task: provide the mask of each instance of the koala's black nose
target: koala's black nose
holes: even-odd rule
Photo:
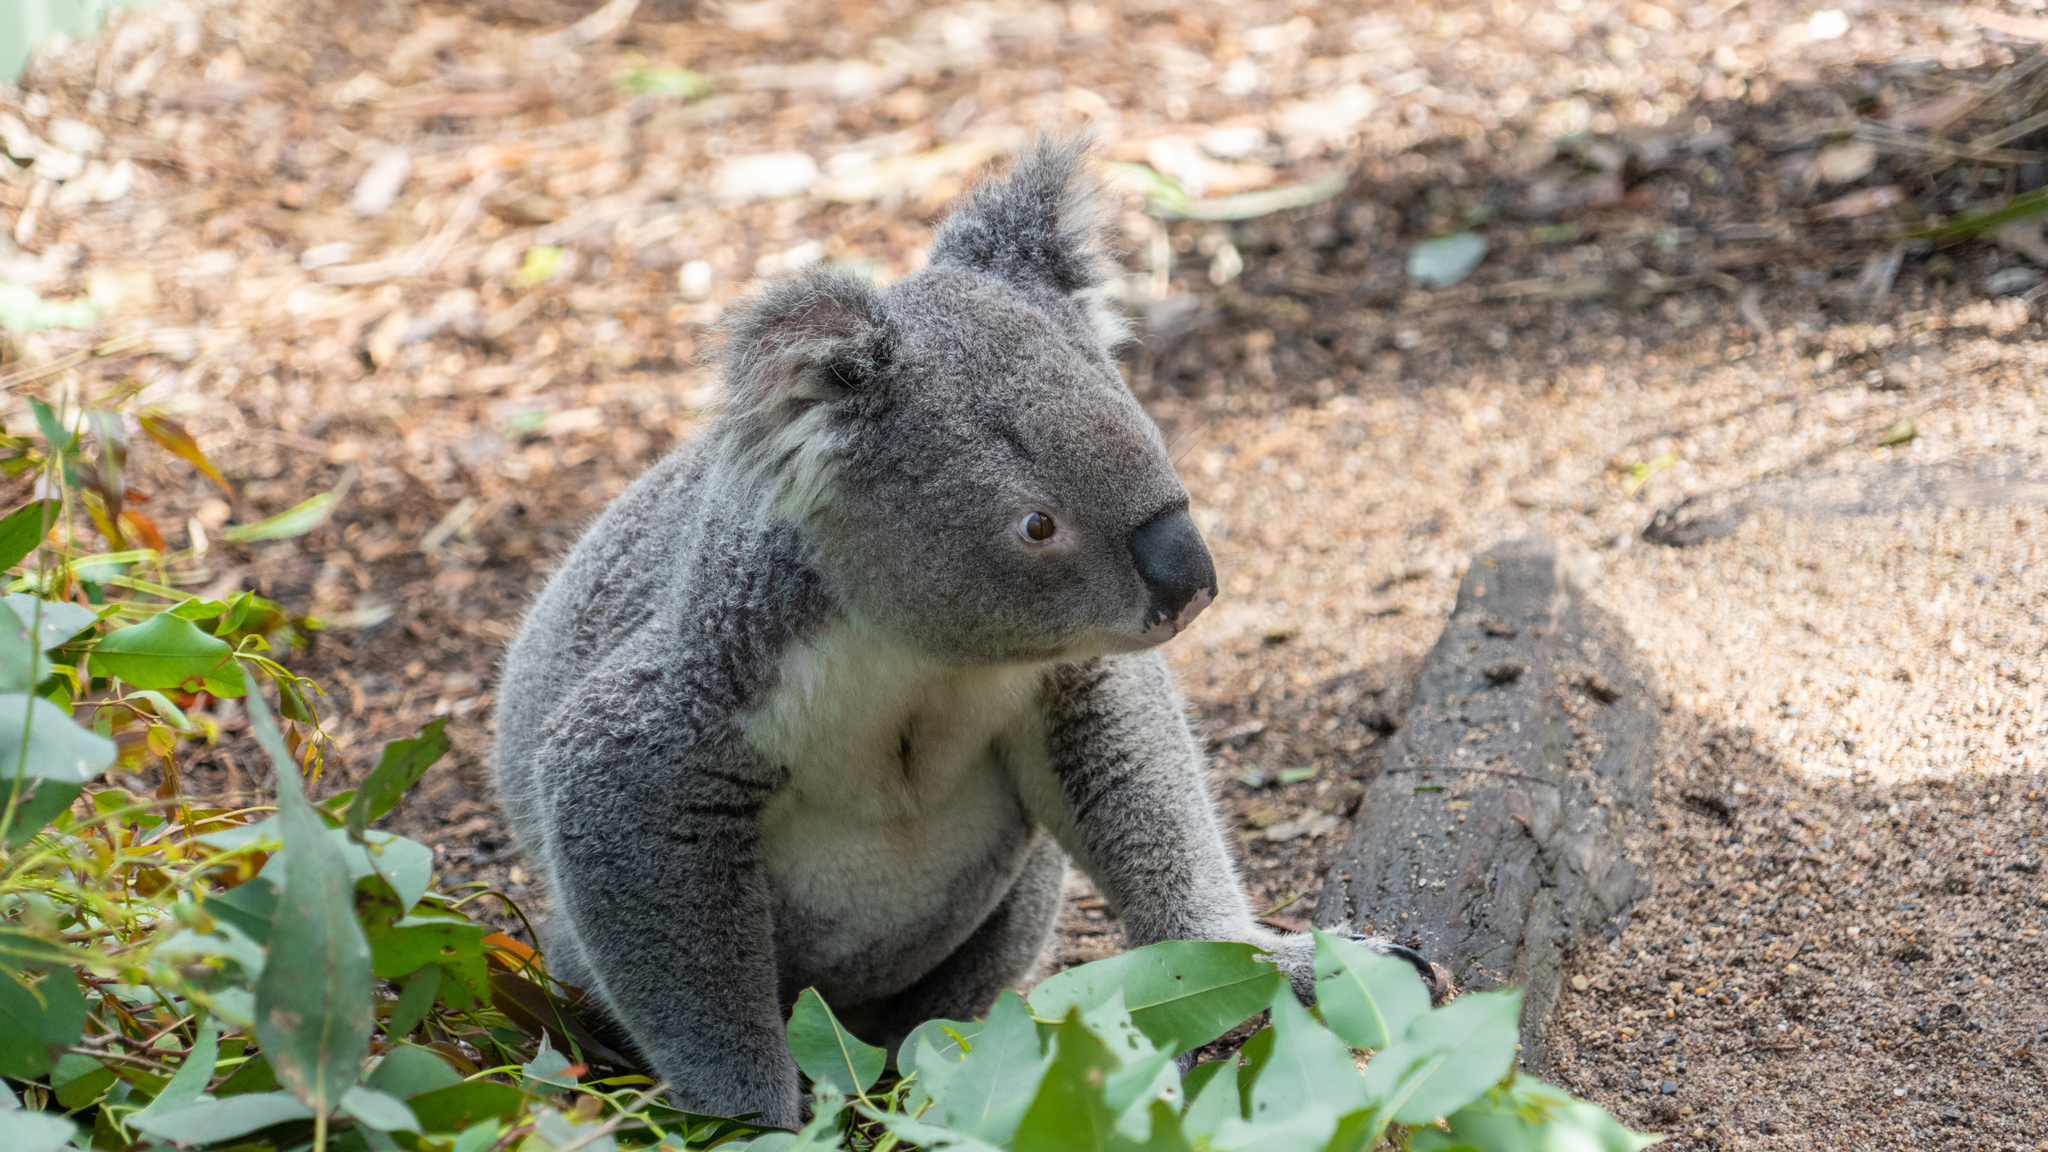
[[[1143,623],[1145,638],[1160,643],[1184,629],[1215,598],[1217,587],[1213,561],[1191,517],[1183,509],[1161,513],[1132,532],[1129,542],[1132,557],[1150,595]]]

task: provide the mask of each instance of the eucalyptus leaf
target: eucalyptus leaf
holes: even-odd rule
[[[981,1023],[941,1019],[933,1019],[919,1025],[900,1046],[898,1061],[901,1068],[904,1053],[909,1054],[911,1062],[906,1071],[914,1070],[910,1088],[903,1104],[903,1111],[919,1116],[936,1097],[943,1094],[952,1074],[964,1059],[982,1027]]]
[[[1312,928],[1315,942],[1316,1005],[1332,1031],[1352,1048],[1377,1050],[1386,1048],[1430,1007],[1428,995],[1408,963],[1374,953],[1351,941]]]
[[[929,1090],[937,1102],[935,1116],[947,1127],[999,1145],[1010,1141],[1037,1091],[1047,1063],[1036,1026],[1022,999],[1007,989],[999,995],[986,1020],[971,1040],[971,1049],[942,1082],[931,1085]]]
[[[71,784],[87,784],[105,772],[116,761],[115,743],[75,723],[67,710],[45,699],[18,692],[0,693],[0,785],[22,775]],[[27,755],[22,757],[25,742]]]
[[[50,673],[50,666],[41,646],[32,642],[28,635],[29,625],[14,612],[11,604],[0,604],[0,692],[29,692]]]
[[[23,970],[14,967],[12,957],[0,955],[0,1074],[19,1080],[30,1080],[48,1073],[65,1050],[79,1043],[87,1008],[71,968],[55,963]]]
[[[337,498],[335,492],[320,493],[272,517],[250,524],[228,527],[221,534],[227,542],[235,544],[300,536],[325,524]]]
[[[1494,1152],[1638,1152],[1662,1138],[1631,1131],[1597,1105],[1575,1100],[1561,1089],[1531,1077],[1517,1075],[1511,1088],[1490,1090],[1485,1096],[1448,1117],[1448,1132],[1431,1127],[1419,1129],[1411,1136],[1410,1147],[1417,1152],[1449,1152],[1453,1149],[1475,1147]]]
[[[406,977],[400,995],[386,1024],[386,1037],[393,1040],[410,1036],[431,1009],[442,981],[443,971],[439,966],[430,964],[422,967]]]
[[[1372,1058],[1363,1078],[1374,1103],[1380,1106],[1387,1119],[1401,1124],[1422,1124],[1446,1116],[1481,1096],[1511,1069],[1517,1045],[1521,991],[1467,994],[1445,1007],[1431,1010],[1415,1020],[1401,1040]]]
[[[1117,1115],[1103,1097],[1102,1086],[1120,1062],[1083,1023],[1079,1008],[1072,1008],[1055,1031],[1054,1053],[1011,1143],[1014,1152],[1104,1152],[1123,1143],[1116,1131]]]
[[[1206,1145],[1210,1152],[1301,1152],[1323,1148],[1336,1130],[1339,1118],[1326,1107],[1318,1105],[1267,1121],[1246,1121],[1234,1117],[1226,1119],[1220,1130]]]
[[[1271,1001],[1273,1051],[1251,1090],[1250,1119],[1255,1122],[1270,1122],[1311,1107],[1327,1108],[1334,1117],[1357,1110],[1367,1104],[1366,1090],[1346,1045],[1318,1022],[1301,1006],[1291,988],[1284,986]]]
[[[793,1008],[787,1028],[790,1050],[799,1068],[815,1083],[829,1083],[844,1095],[854,1096],[864,1094],[879,1078],[886,1065],[885,1050],[864,1043],[843,1028],[814,988],[805,988]]]
[[[312,1119],[313,1111],[287,1092],[239,1094],[217,1099],[205,1097],[149,1117],[145,1123],[139,1116],[134,1126],[147,1133],[183,1145],[210,1143],[234,1138],[287,1121]]]
[[[578,1081],[565,1073],[572,1063],[566,1056],[550,1047],[544,1035],[541,1049],[534,1059],[521,1066],[521,1086],[523,1090],[542,1096],[552,1095],[564,1089],[577,1087]]]
[[[203,934],[193,929],[184,929],[159,942],[152,951],[152,955],[167,958],[181,956],[197,957],[202,960],[220,957],[234,961],[251,984],[259,977],[264,967],[265,953],[262,944],[252,938],[231,920],[218,917],[214,922],[212,932]]]
[[[417,737],[392,741],[386,745],[376,766],[357,789],[347,808],[347,825],[354,833],[361,834],[368,823],[386,814],[399,800],[451,746],[444,733],[447,717],[431,720]]]
[[[341,1110],[350,1117],[377,1131],[403,1131],[416,1133],[420,1131],[419,1123],[413,1112],[401,1101],[377,1089],[361,1085],[351,1085],[342,1092],[339,1101]]]
[[[67,1110],[81,1108],[98,1099],[115,1081],[115,1073],[95,1058],[78,1053],[68,1053],[58,1059],[49,1074],[49,1081],[59,1104]]]
[[[1034,988],[1030,1002],[1036,1018],[1056,1021],[1071,1007],[1092,1011],[1120,990],[1132,1021],[1156,1046],[1176,1052],[1191,1050],[1214,1039],[1262,1009],[1286,979],[1259,949],[1245,943],[1205,941],[1166,941],[1055,975]]]
[[[234,656],[227,642],[209,635],[189,621],[173,613],[165,611],[135,625],[120,628],[101,636],[89,660],[93,674],[114,677],[138,688],[172,690],[207,677],[210,672],[223,676]]]
[[[346,1088],[353,1085],[373,1027],[372,963],[368,942],[354,914],[353,881],[346,856],[304,795],[297,766],[291,761],[262,693],[250,693],[247,704],[254,733],[271,758],[276,778],[282,839],[294,862],[282,888],[270,932],[268,960],[256,987],[257,1037],[281,1084],[316,1111],[331,1112]]]
[[[21,780],[12,822],[7,829],[5,843],[10,846],[26,843],[66,811],[82,791],[81,784],[29,776]],[[4,802],[10,783],[0,779],[0,802]]]
[[[209,1018],[201,1026],[190,1053],[165,1086],[148,1105],[131,1118],[131,1123],[145,1131],[153,1131],[149,1124],[155,1119],[208,1098],[205,1092],[217,1066],[219,1031],[217,1023]]]
[[[1410,249],[1407,260],[1407,271],[1409,278],[1427,288],[1441,288],[1456,284],[1476,268],[1488,253],[1488,242],[1477,233],[1466,231],[1420,243]]]
[[[15,1152],[53,1152],[70,1147],[78,1128],[74,1122],[62,1116],[46,1112],[21,1109],[18,1105],[11,1108],[0,1107],[0,1146]],[[0,1094],[5,1094],[11,1099],[11,1091],[0,1087]]]
[[[918,1119],[900,1112],[882,1112],[863,1107],[862,1114],[875,1121],[901,1140],[925,1149],[942,1149],[960,1152],[999,1152],[999,1147],[971,1135]],[[758,1140],[751,1148],[759,1146]]]
[[[5,596],[5,603],[25,625],[33,620],[40,645],[45,651],[59,647],[99,621],[99,613],[70,602],[45,600],[27,593],[10,593]]]
[[[400,1099],[405,1099],[462,1082],[462,1075],[432,1050],[412,1045],[399,1045],[386,1053],[365,1081],[367,1086]]]
[[[1243,1106],[1238,1078],[1240,1058],[1234,1053],[1221,1060],[1201,1065],[1184,1080],[1183,1089],[1191,1096],[1182,1123],[1184,1133],[1201,1138],[1215,1137],[1226,1120],[1243,1120]]]
[[[0,570],[9,569],[20,563],[35,550],[59,514],[62,502],[52,499],[32,501],[0,518]]]

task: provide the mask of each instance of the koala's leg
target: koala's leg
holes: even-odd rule
[[[792,1128],[802,1119],[797,1070],[787,1048],[773,956],[773,902],[756,833],[756,815],[779,779],[776,771],[735,741],[698,743],[675,731],[674,690],[655,670],[620,669],[620,687],[586,691],[559,712],[570,720],[544,745],[534,769],[549,799],[545,846],[557,913],[573,933],[588,988],[600,998],[681,1108],[724,1117],[757,1112],[769,1123]]]
[[[1170,939],[1242,940],[1270,947],[1275,933],[1255,923],[1215,816],[1201,757],[1164,663],[1156,652],[1099,659],[1056,670],[1047,680],[1040,713],[1042,754],[1018,756],[1019,791],[1035,816],[1050,829],[1118,911],[1132,947]]]
[[[1100,659],[1061,669],[1048,677],[1039,718],[1043,756],[1018,756],[1019,789],[1036,817],[1056,832],[1062,844],[1119,912],[1131,947],[1172,939],[1244,941],[1272,951],[1304,1003],[1313,1003],[1313,938],[1306,934],[1283,935],[1258,924],[1247,902],[1216,818],[1201,755],[1161,655],[1152,652]]]
[[[1062,906],[1066,859],[1054,838],[1042,834],[1009,892],[971,936],[934,969],[905,991],[841,1014],[843,1023],[863,1040],[886,1048],[893,1061],[902,1042],[917,1026],[931,1019],[972,1019],[984,1016],[1003,989],[1016,987],[1030,974],[1051,938]]]

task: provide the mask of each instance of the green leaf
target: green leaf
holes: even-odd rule
[[[58,327],[77,329],[90,329],[100,310],[84,297],[62,302],[45,300],[27,285],[0,282],[0,330],[24,333]]]
[[[6,1101],[0,1101],[0,1146],[15,1152],[58,1152],[69,1147],[78,1129],[76,1124],[67,1118],[46,1112],[21,1109],[13,1099],[11,1090],[0,1088],[0,1093],[6,1093]]]
[[[16,798],[16,806],[12,822],[7,829],[6,844],[12,846],[24,844],[50,825],[55,818],[67,810],[83,789],[79,784],[27,776],[20,782],[21,790]],[[9,784],[0,780],[0,799],[4,799]]]
[[[50,673],[50,664],[44,656],[42,646],[31,642],[28,622],[21,619],[9,603],[0,603],[0,692],[29,692]]]
[[[543,1037],[542,1048],[535,1058],[521,1067],[522,1076],[521,1083],[522,1090],[541,1096],[551,1096],[564,1089],[572,1089],[578,1086],[578,1079],[566,1073],[572,1063],[568,1058],[548,1045],[547,1040]]]
[[[67,1109],[81,1108],[97,1100],[116,1081],[114,1072],[92,1057],[75,1053],[68,1053],[57,1060],[49,1075],[51,1086],[60,1105]]]
[[[1401,1040],[1373,1057],[1365,1072],[1366,1087],[1389,1121],[1405,1124],[1422,1124],[1446,1116],[1477,1098],[1509,1072],[1516,1052],[1521,993],[1516,991],[1467,994],[1445,1007],[1431,1010],[1415,1020]]]
[[[380,818],[392,809],[399,800],[451,746],[444,733],[447,717],[431,720],[417,737],[392,741],[386,745],[377,765],[358,788],[347,809],[347,826],[359,836],[370,821]]]
[[[143,622],[115,630],[101,637],[89,660],[94,675],[116,677],[133,686],[146,689],[173,690],[214,673],[225,680],[226,668],[232,668],[232,649],[225,641],[212,637],[175,613],[163,612]],[[240,670],[236,667],[233,678],[240,681]]]
[[[815,1084],[829,1083],[846,1095],[862,1095],[880,1076],[886,1065],[886,1052],[882,1049],[868,1045],[844,1030],[815,989],[807,988],[799,996],[787,1026],[788,1043],[797,1065]]]
[[[1286,980],[1275,964],[1258,958],[1265,954],[1247,943],[1202,941],[1166,941],[1054,975],[1034,989],[1029,1002],[1039,1020],[1057,1020],[1070,1006],[1092,1011],[1120,989],[1133,1022],[1156,1046],[1180,1053],[1209,1042],[1264,1008]]]
[[[1242,1097],[1238,1081],[1239,1057],[1234,1053],[1222,1059],[1198,1066],[1184,1079],[1183,1088],[1191,1099],[1183,1119],[1183,1129],[1188,1135],[1200,1138],[1214,1137],[1226,1120],[1243,1120]]]
[[[140,698],[150,703],[158,718],[174,731],[187,732],[196,730],[184,712],[164,694],[155,690],[145,689],[138,689],[131,694],[131,698]]]
[[[429,1049],[412,1045],[400,1045],[386,1053],[365,1082],[370,1087],[399,1099],[406,1099],[462,1082],[462,1076],[441,1057]]]
[[[1232,1118],[1226,1120],[1220,1132],[1208,1142],[1209,1152],[1303,1152],[1324,1147],[1337,1129],[1338,1119],[1325,1108],[1317,1106],[1266,1122],[1250,1122]]]
[[[1327,1108],[1334,1117],[1355,1111],[1367,1104],[1365,1088],[1346,1045],[1318,1022],[1301,1006],[1290,987],[1284,986],[1271,1001],[1273,1052],[1252,1087],[1249,1119],[1270,1122],[1311,1107]]]
[[[303,1103],[284,1092],[242,1094],[218,1099],[203,1098],[149,1117],[145,1123],[137,1116],[136,1128],[179,1144],[201,1144],[230,1139],[287,1121],[311,1119],[314,1113]]]
[[[467,958],[482,958],[482,941],[488,930],[485,925],[466,920],[435,917],[405,917],[372,940],[373,970],[378,977],[393,979],[411,974],[426,964],[455,965]]]
[[[1374,953],[1358,944],[1311,928],[1315,941],[1316,1005],[1333,1032],[1352,1048],[1383,1050],[1405,1033],[1411,1023],[1429,1009],[1429,997],[1410,964]]]
[[[180,1065],[167,1084],[147,1106],[133,1116],[131,1122],[145,1131],[150,1131],[149,1122],[156,1117],[172,1112],[202,1100],[217,1065],[219,1032],[218,1024],[210,1018],[202,1024],[190,1054]]]
[[[1270,1026],[1261,1029],[1248,1039],[1240,1049],[1242,1064],[1238,1077],[1242,1112],[1249,1117],[1251,1097],[1259,1077],[1272,1058],[1276,1038]]]
[[[68,711],[42,698],[19,693],[0,693],[0,782],[10,781],[20,774],[71,784],[84,784],[96,779],[114,763],[116,752],[113,742],[74,723]],[[27,757],[22,757],[25,728]]]
[[[379,1090],[361,1085],[351,1085],[342,1092],[339,1103],[342,1111],[352,1118],[376,1131],[403,1131],[416,1133],[420,1131],[419,1122],[411,1110],[401,1101]]]
[[[1468,231],[1420,243],[1411,248],[1407,260],[1407,271],[1409,278],[1428,288],[1448,287],[1465,278],[1484,258],[1488,251],[1488,244],[1484,237]]]
[[[203,959],[223,958],[233,961],[251,982],[261,974],[265,958],[262,946],[246,934],[231,920],[220,918],[214,924],[215,932],[203,934],[191,929],[185,929],[157,943],[152,954],[159,957],[186,955]]]
[[[943,1080],[926,1085],[937,1104],[932,1115],[946,1127],[998,1145],[1009,1143],[1037,1091],[1047,1063],[1036,1026],[1022,999],[1007,989],[999,995],[986,1020],[971,1038],[971,1048]],[[918,1069],[923,1076],[927,1058],[920,1052]]]
[[[425,1092],[410,1098],[407,1103],[425,1132],[463,1131],[487,1118],[509,1118],[518,1114],[526,1098],[518,1089],[506,1084],[483,1080],[475,1080]]]
[[[1630,1131],[1599,1106],[1575,1100],[1561,1089],[1531,1077],[1517,1075],[1511,1088],[1489,1090],[1485,1096],[1448,1117],[1449,1132],[1431,1128],[1418,1129],[1409,1140],[1414,1152],[1448,1152],[1456,1148],[1477,1147],[1493,1152],[1639,1152],[1662,1138]]]
[[[277,1091],[278,1087],[275,1076],[268,1063],[260,1054],[245,1060],[243,1064],[216,1087],[214,1095],[223,1098],[236,1095],[266,1093]]]
[[[0,957],[0,1074],[20,1080],[34,1079],[50,1071],[64,1050],[78,1043],[87,1010],[72,969],[58,964],[16,969],[9,957]]]
[[[442,980],[443,969],[437,965],[427,965],[407,977],[386,1026],[386,1036],[390,1041],[410,1036],[431,1009]],[[488,979],[481,972],[479,979]]]
[[[304,794],[298,774],[261,693],[250,693],[247,704],[254,733],[271,758],[277,782],[279,818],[284,846],[294,856],[272,922],[267,963],[256,988],[257,1037],[279,1080],[300,1100],[322,1113],[331,1111],[347,1087],[353,1084],[372,1029],[372,962],[368,943],[354,915],[353,881],[346,856]]]
[[[52,453],[67,452],[76,448],[80,438],[78,433],[65,427],[53,408],[46,402],[31,396],[28,401],[39,428],[43,434],[49,449]]]
[[[900,1112],[884,1112],[862,1106],[859,1111],[871,1120],[877,1122],[901,1140],[925,1149],[944,1149],[956,1152],[999,1152],[998,1146],[986,1142],[971,1135],[918,1119]],[[749,1148],[761,1148],[761,1143],[757,1140]]]
[[[67,602],[45,600],[27,593],[12,593],[5,596],[6,604],[25,625],[34,619],[41,648],[46,651],[60,646],[97,622],[98,614],[82,606]],[[4,532],[4,523],[0,523],[0,532]]]
[[[1107,1076],[1118,1067],[1118,1061],[1082,1022],[1080,1008],[1071,1008],[1055,1033],[1055,1052],[1010,1146],[1017,1152],[1104,1152],[1123,1143],[1115,1130],[1117,1115],[1102,1096]]]
[[[401,912],[413,910],[431,882],[432,852],[426,846],[406,838],[375,830],[367,831],[361,844],[352,839],[345,828],[326,829],[326,837],[347,863],[352,883],[374,875],[386,880],[395,895]],[[263,821],[199,838],[202,842],[218,848],[234,848],[281,834],[281,818],[274,817]],[[263,879],[282,888],[289,876],[295,854],[288,844],[273,853],[260,874]]]
[[[263,540],[283,539],[303,535],[323,525],[326,521],[338,496],[332,491],[316,495],[285,511],[256,523],[228,527],[221,534],[227,542],[237,544]]]
[[[698,72],[680,68],[661,68],[637,67],[614,80],[614,86],[623,91],[644,95],[684,98],[694,98],[706,94],[712,88],[709,78]]]

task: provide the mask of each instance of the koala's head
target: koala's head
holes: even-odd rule
[[[855,617],[941,658],[974,661],[1069,659],[1159,644],[1184,628],[1217,594],[1214,569],[1160,434],[1125,386],[1109,351],[1121,333],[1095,292],[1113,270],[1102,234],[1117,208],[1086,169],[1080,147],[1040,142],[1007,176],[976,191],[938,231],[928,268],[882,291],[849,276],[817,271],[776,284],[751,303],[732,327],[727,366],[729,442],[776,512],[800,525]]]

